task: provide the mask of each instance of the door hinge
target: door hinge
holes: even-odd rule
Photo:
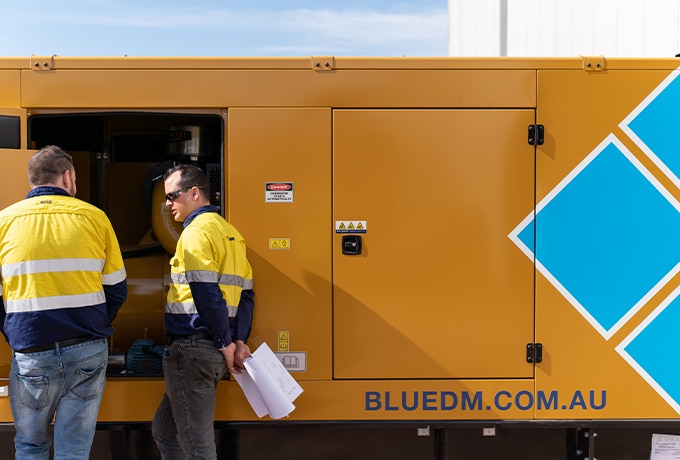
[[[538,145],[543,145],[544,141],[544,126],[540,124],[531,124],[528,128],[528,141],[529,145],[537,146]]]
[[[526,361],[529,363],[537,364],[542,362],[542,343],[528,343],[526,347]]]

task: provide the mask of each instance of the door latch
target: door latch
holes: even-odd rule
[[[342,238],[342,253],[346,255],[357,255],[361,254],[362,250],[362,240],[361,236],[357,235],[344,235]]]

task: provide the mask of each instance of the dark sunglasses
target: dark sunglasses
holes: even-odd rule
[[[167,193],[165,196],[166,200],[173,202],[178,199],[181,193],[189,190],[195,186],[193,185],[188,187],[171,192]]]

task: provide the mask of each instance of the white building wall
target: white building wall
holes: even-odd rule
[[[680,0],[448,0],[449,14],[449,56],[574,56],[578,55],[616,57],[670,57],[680,53]]]

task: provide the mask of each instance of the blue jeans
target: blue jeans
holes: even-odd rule
[[[195,459],[217,459],[214,431],[215,394],[217,384],[228,372],[225,359],[220,351],[215,348],[212,339],[179,339],[168,346],[163,361],[166,391],[152,422],[152,434],[164,460]]]
[[[97,416],[105,384],[108,347],[105,338],[51,350],[24,354],[15,352],[12,359],[10,374],[10,403],[16,429],[15,444],[17,460],[34,459],[48,460],[51,441],[49,429],[54,417],[54,459],[88,459],[96,428]]]

